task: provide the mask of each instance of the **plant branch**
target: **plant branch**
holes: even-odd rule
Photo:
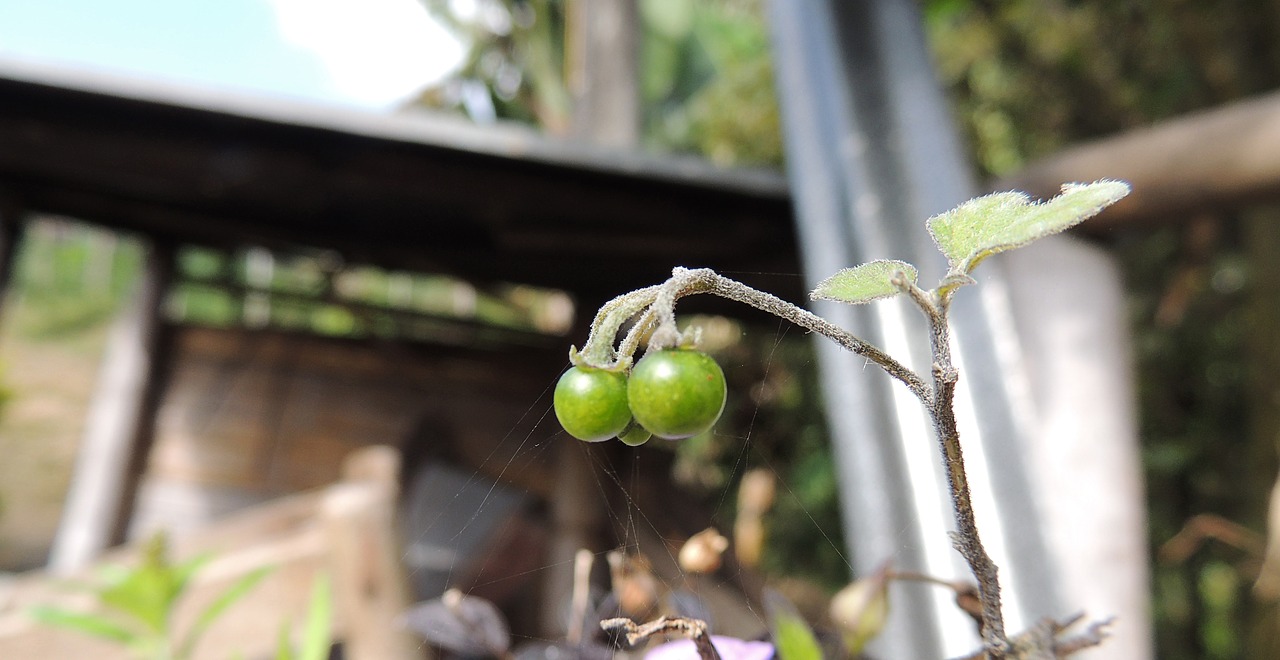
[[[1009,647],[1002,614],[998,570],[983,546],[975,519],[954,410],[954,403],[958,374],[952,363],[949,331],[945,304],[936,294],[930,299],[912,285],[907,291],[924,312],[929,322],[932,357],[933,399],[927,404],[944,460],[957,527],[952,539],[956,549],[964,557],[977,581],[981,607],[982,633],[987,652],[994,658],[1005,658]]]
[[[1010,639],[1008,653],[1004,656],[1010,660],[1042,660],[1046,658],[1065,658],[1084,650],[1100,645],[1107,636],[1107,629],[1113,622],[1112,618],[1091,623],[1082,631],[1076,634],[1068,634],[1069,629],[1084,619],[1082,614],[1077,614],[1060,621],[1046,617],[1032,627]],[[987,650],[981,650],[956,660],[982,660],[989,656]]]
[[[875,346],[803,308],[732,279],[724,277],[709,269],[690,269],[676,268],[653,306],[660,325],[674,326],[674,301],[689,294],[708,293],[749,305],[830,339],[844,348],[873,362],[904,385],[927,406],[933,397],[929,387],[920,376]]]
[[[701,660],[721,660],[720,655],[712,643],[706,623],[698,619],[664,616],[650,622],[638,625],[630,619],[623,617],[608,619],[600,622],[600,626],[610,638],[618,641],[624,650],[629,650],[641,645],[654,636],[676,634],[689,637],[693,640]]]
[[[576,364],[584,363],[598,368],[613,369],[625,368],[630,356],[637,350],[641,336],[656,325],[650,347],[662,348],[677,344],[683,339],[675,324],[674,307],[678,298],[699,293],[708,293],[746,304],[784,319],[810,331],[823,335],[850,351],[868,359],[905,385],[924,405],[929,406],[932,398],[930,388],[921,377],[877,347],[805,309],[742,283],[722,276],[709,269],[688,269],[676,267],[667,282],[618,296],[603,305],[593,321],[589,336],[581,352],[571,349],[570,358]],[[612,343],[624,323],[639,314],[639,318],[615,351]]]

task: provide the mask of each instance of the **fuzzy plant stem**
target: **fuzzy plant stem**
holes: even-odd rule
[[[943,455],[957,527],[952,539],[954,547],[965,559],[978,583],[984,644],[990,658],[1005,658],[1009,645],[1003,619],[997,567],[984,548],[976,523],[953,404],[959,375],[952,362],[947,314],[950,300],[949,294],[939,295],[928,293],[900,276],[893,282],[910,297],[924,313],[929,323],[932,360],[933,398],[926,404]]]

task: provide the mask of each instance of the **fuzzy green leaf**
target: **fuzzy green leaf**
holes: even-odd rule
[[[817,285],[810,297],[816,300],[831,300],[854,304],[863,303],[894,296],[902,291],[893,283],[893,278],[899,273],[904,274],[907,281],[913,283],[917,282],[917,269],[907,262],[892,260],[877,260],[851,268],[841,270]]]
[[[1034,204],[1026,194],[1019,192],[996,193],[971,200],[952,210],[930,218],[927,224],[934,241],[950,263],[952,274],[968,274],[983,260],[990,255],[1025,245],[1037,239],[1063,231],[1096,214],[1129,193],[1129,184],[1119,181],[1101,180],[1090,184],[1064,184],[1061,194],[1046,202]]]

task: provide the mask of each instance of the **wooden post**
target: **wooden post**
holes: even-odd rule
[[[104,550],[123,541],[153,437],[155,416],[162,388],[162,375],[167,363],[167,345],[162,306],[173,275],[174,252],[171,246],[155,243],[149,247],[141,286],[132,306],[122,314],[112,331],[88,419],[67,501],[50,556],[49,567],[52,572],[65,574],[85,565]]]
[[[17,245],[21,239],[22,227],[20,218],[21,212],[17,205],[6,199],[0,199],[0,319],[3,319],[3,302],[6,296],[11,279]]]
[[[405,660],[425,657],[426,647],[396,622],[411,604],[407,578],[401,562],[401,548],[395,533],[396,478],[398,468],[396,451],[386,447],[373,447],[361,450],[348,459],[344,467],[344,481],[326,491],[321,510],[330,556],[330,569],[333,576],[335,612],[343,623],[345,656],[354,660]]]
[[[575,0],[569,3],[569,18],[566,38],[570,93],[574,102],[570,134],[590,143],[612,147],[633,148],[639,141],[639,95],[637,62],[639,22],[636,0]],[[580,548],[594,549],[605,518],[606,501],[590,476],[596,468],[591,459],[592,448],[566,436],[557,449],[556,480],[551,502],[553,534],[548,550],[549,570],[544,584],[541,629],[547,638],[563,638],[568,631],[567,615],[573,592],[575,556]]]
[[[639,20],[636,0],[575,0],[568,5],[569,18],[567,29],[566,65],[569,72],[567,84],[573,103],[570,132],[574,137],[599,145],[624,148],[634,147],[639,142],[640,110],[638,74]]]

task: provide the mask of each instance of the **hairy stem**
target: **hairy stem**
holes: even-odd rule
[[[975,519],[954,410],[954,401],[958,376],[951,359],[949,327],[947,321],[948,299],[928,295],[913,284],[897,282],[925,313],[930,326],[933,384],[933,399],[927,405],[943,455],[957,527],[953,540],[954,546],[967,562],[978,584],[984,642],[989,658],[1005,658],[1009,647],[1002,614],[998,570],[983,546]]]
[[[659,293],[654,305],[654,311],[658,316],[659,330],[668,323],[674,326],[674,315],[672,309],[675,300],[686,295],[701,293],[709,293],[749,305],[830,339],[846,349],[873,362],[894,378],[900,381],[928,407],[932,398],[929,386],[914,372],[875,346],[803,308],[734,280],[721,276],[709,269],[692,270],[677,268],[664,288],[670,287],[670,292]],[[671,306],[663,306],[669,299]]]

